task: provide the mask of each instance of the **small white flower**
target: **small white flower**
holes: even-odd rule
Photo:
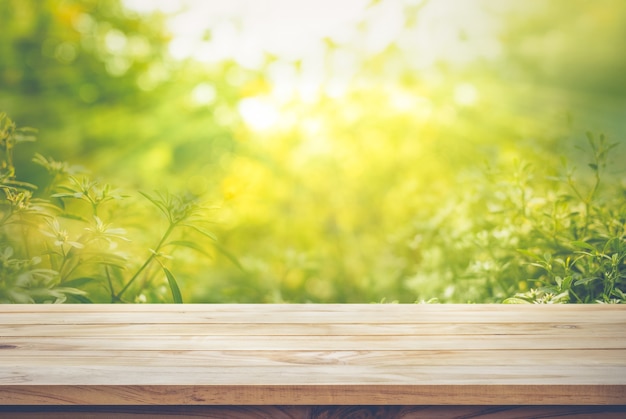
[[[47,220],[49,230],[41,230],[41,233],[45,235],[54,239],[54,245],[58,247],[63,247],[66,245],[79,249],[83,248],[84,246],[82,243],[70,240],[69,239],[69,235],[67,231],[62,229],[57,219],[53,219],[52,221]]]
[[[114,240],[120,240],[130,242],[130,240],[125,237],[126,233],[126,230],[122,228],[116,228],[110,227],[110,224],[104,223],[98,216],[94,216],[95,223],[95,227],[86,227],[85,230],[89,231],[96,237],[106,240],[113,248],[117,246]]]

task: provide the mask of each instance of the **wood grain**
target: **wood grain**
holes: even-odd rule
[[[96,406],[72,406],[68,407],[46,406],[32,406],[30,407],[0,407],[0,418],[21,419],[39,419],[43,416],[47,419],[85,418],[100,419],[109,419],[113,417],[117,419],[145,418],[160,419],[202,418],[215,419],[390,419],[466,419],[470,418],[499,419],[571,418],[578,419],[623,419],[626,415],[626,406],[448,406],[223,406],[130,406],[126,407]]]
[[[550,306],[464,305],[225,305],[0,305],[0,405],[399,405],[626,405],[626,307],[617,305],[556,305]]]

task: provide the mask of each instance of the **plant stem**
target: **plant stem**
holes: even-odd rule
[[[114,291],[114,290],[111,278],[109,266],[105,266],[105,271],[107,279],[111,297],[111,303],[115,303],[115,302],[119,301]]]
[[[135,273],[122,289],[114,297],[115,301],[121,299],[121,297],[127,290],[130,286],[149,265],[155,258],[165,241],[176,227],[176,223],[170,223],[170,224],[167,230],[164,234],[156,247],[153,252],[139,269]]]
[[[24,222],[23,214],[20,214],[20,218],[21,224],[20,228],[23,240],[25,254],[27,259],[30,259],[30,252],[28,239],[28,235],[26,230],[26,226]]]

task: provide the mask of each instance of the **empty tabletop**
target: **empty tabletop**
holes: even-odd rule
[[[214,305],[0,305],[0,404],[5,405],[195,405],[626,405],[626,305],[400,305],[396,304],[300,305]]]

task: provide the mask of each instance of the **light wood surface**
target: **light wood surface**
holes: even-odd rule
[[[0,405],[457,405],[626,405],[626,305],[175,305],[1,305],[0,310]]]

